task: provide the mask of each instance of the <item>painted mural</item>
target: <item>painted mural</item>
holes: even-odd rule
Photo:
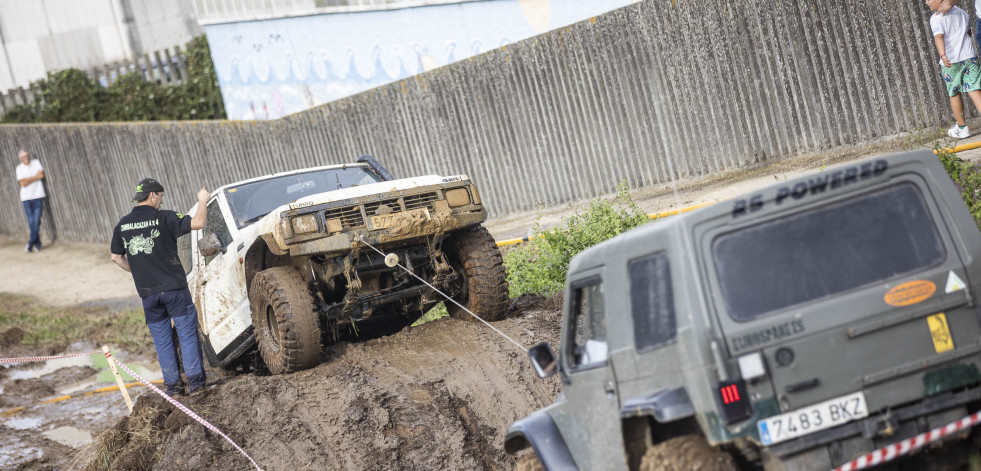
[[[476,2],[357,13],[343,13],[210,25],[205,27],[229,119],[249,120],[278,118],[439,67],[631,4],[637,0],[489,0]]]

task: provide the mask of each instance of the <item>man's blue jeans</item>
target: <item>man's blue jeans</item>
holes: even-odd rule
[[[23,205],[30,229],[30,237],[27,248],[30,250],[36,246],[39,250],[41,248],[41,244],[39,236],[39,228],[43,205],[43,198],[29,200],[23,201]]]
[[[187,378],[188,393],[204,386],[206,377],[203,368],[202,356],[197,333],[198,323],[196,311],[187,288],[156,293],[142,299],[148,327],[151,333],[161,369],[165,386],[169,395],[181,392],[180,378],[172,332],[176,329],[178,339],[180,343],[184,372]],[[173,320],[173,329],[170,325]]]

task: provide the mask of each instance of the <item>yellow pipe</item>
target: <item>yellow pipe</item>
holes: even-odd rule
[[[715,203],[717,201],[711,201],[690,206],[679,209],[666,211],[655,213],[651,213],[646,216],[651,219],[656,219],[670,216],[689,212]],[[497,247],[516,244],[529,241],[529,240],[542,237],[541,235],[532,235],[527,237],[504,240],[496,243]]]
[[[37,404],[50,404],[59,402],[70,399],[74,397],[85,397],[101,393],[109,392],[118,390],[119,386],[113,385],[86,392],[79,395],[66,395],[43,400]],[[0,412],[0,417],[4,417],[12,415],[24,410],[26,407],[18,407],[6,410]],[[142,383],[138,382],[132,382],[124,385],[127,389],[136,386],[142,386]],[[163,384],[163,380],[154,380],[150,383],[157,384]]]
[[[956,146],[952,148],[948,148],[947,150],[954,153],[981,148],[981,140],[976,142]],[[935,155],[937,152],[935,149],[934,151]]]

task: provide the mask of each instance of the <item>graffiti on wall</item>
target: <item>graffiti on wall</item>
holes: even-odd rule
[[[634,3],[635,0],[490,0],[486,1],[381,11],[329,14],[210,25],[205,27],[229,119],[249,120],[278,118],[427,71]]]

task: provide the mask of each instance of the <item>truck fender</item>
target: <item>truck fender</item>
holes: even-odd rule
[[[660,423],[666,423],[694,416],[694,407],[684,387],[668,389],[663,389],[652,394],[634,397],[624,402],[621,411],[621,417],[626,418],[652,416]]]
[[[512,424],[508,429],[505,439],[505,450],[512,454],[527,447],[531,446],[546,471],[579,471],[562,436],[553,420],[547,413],[537,412]]]

